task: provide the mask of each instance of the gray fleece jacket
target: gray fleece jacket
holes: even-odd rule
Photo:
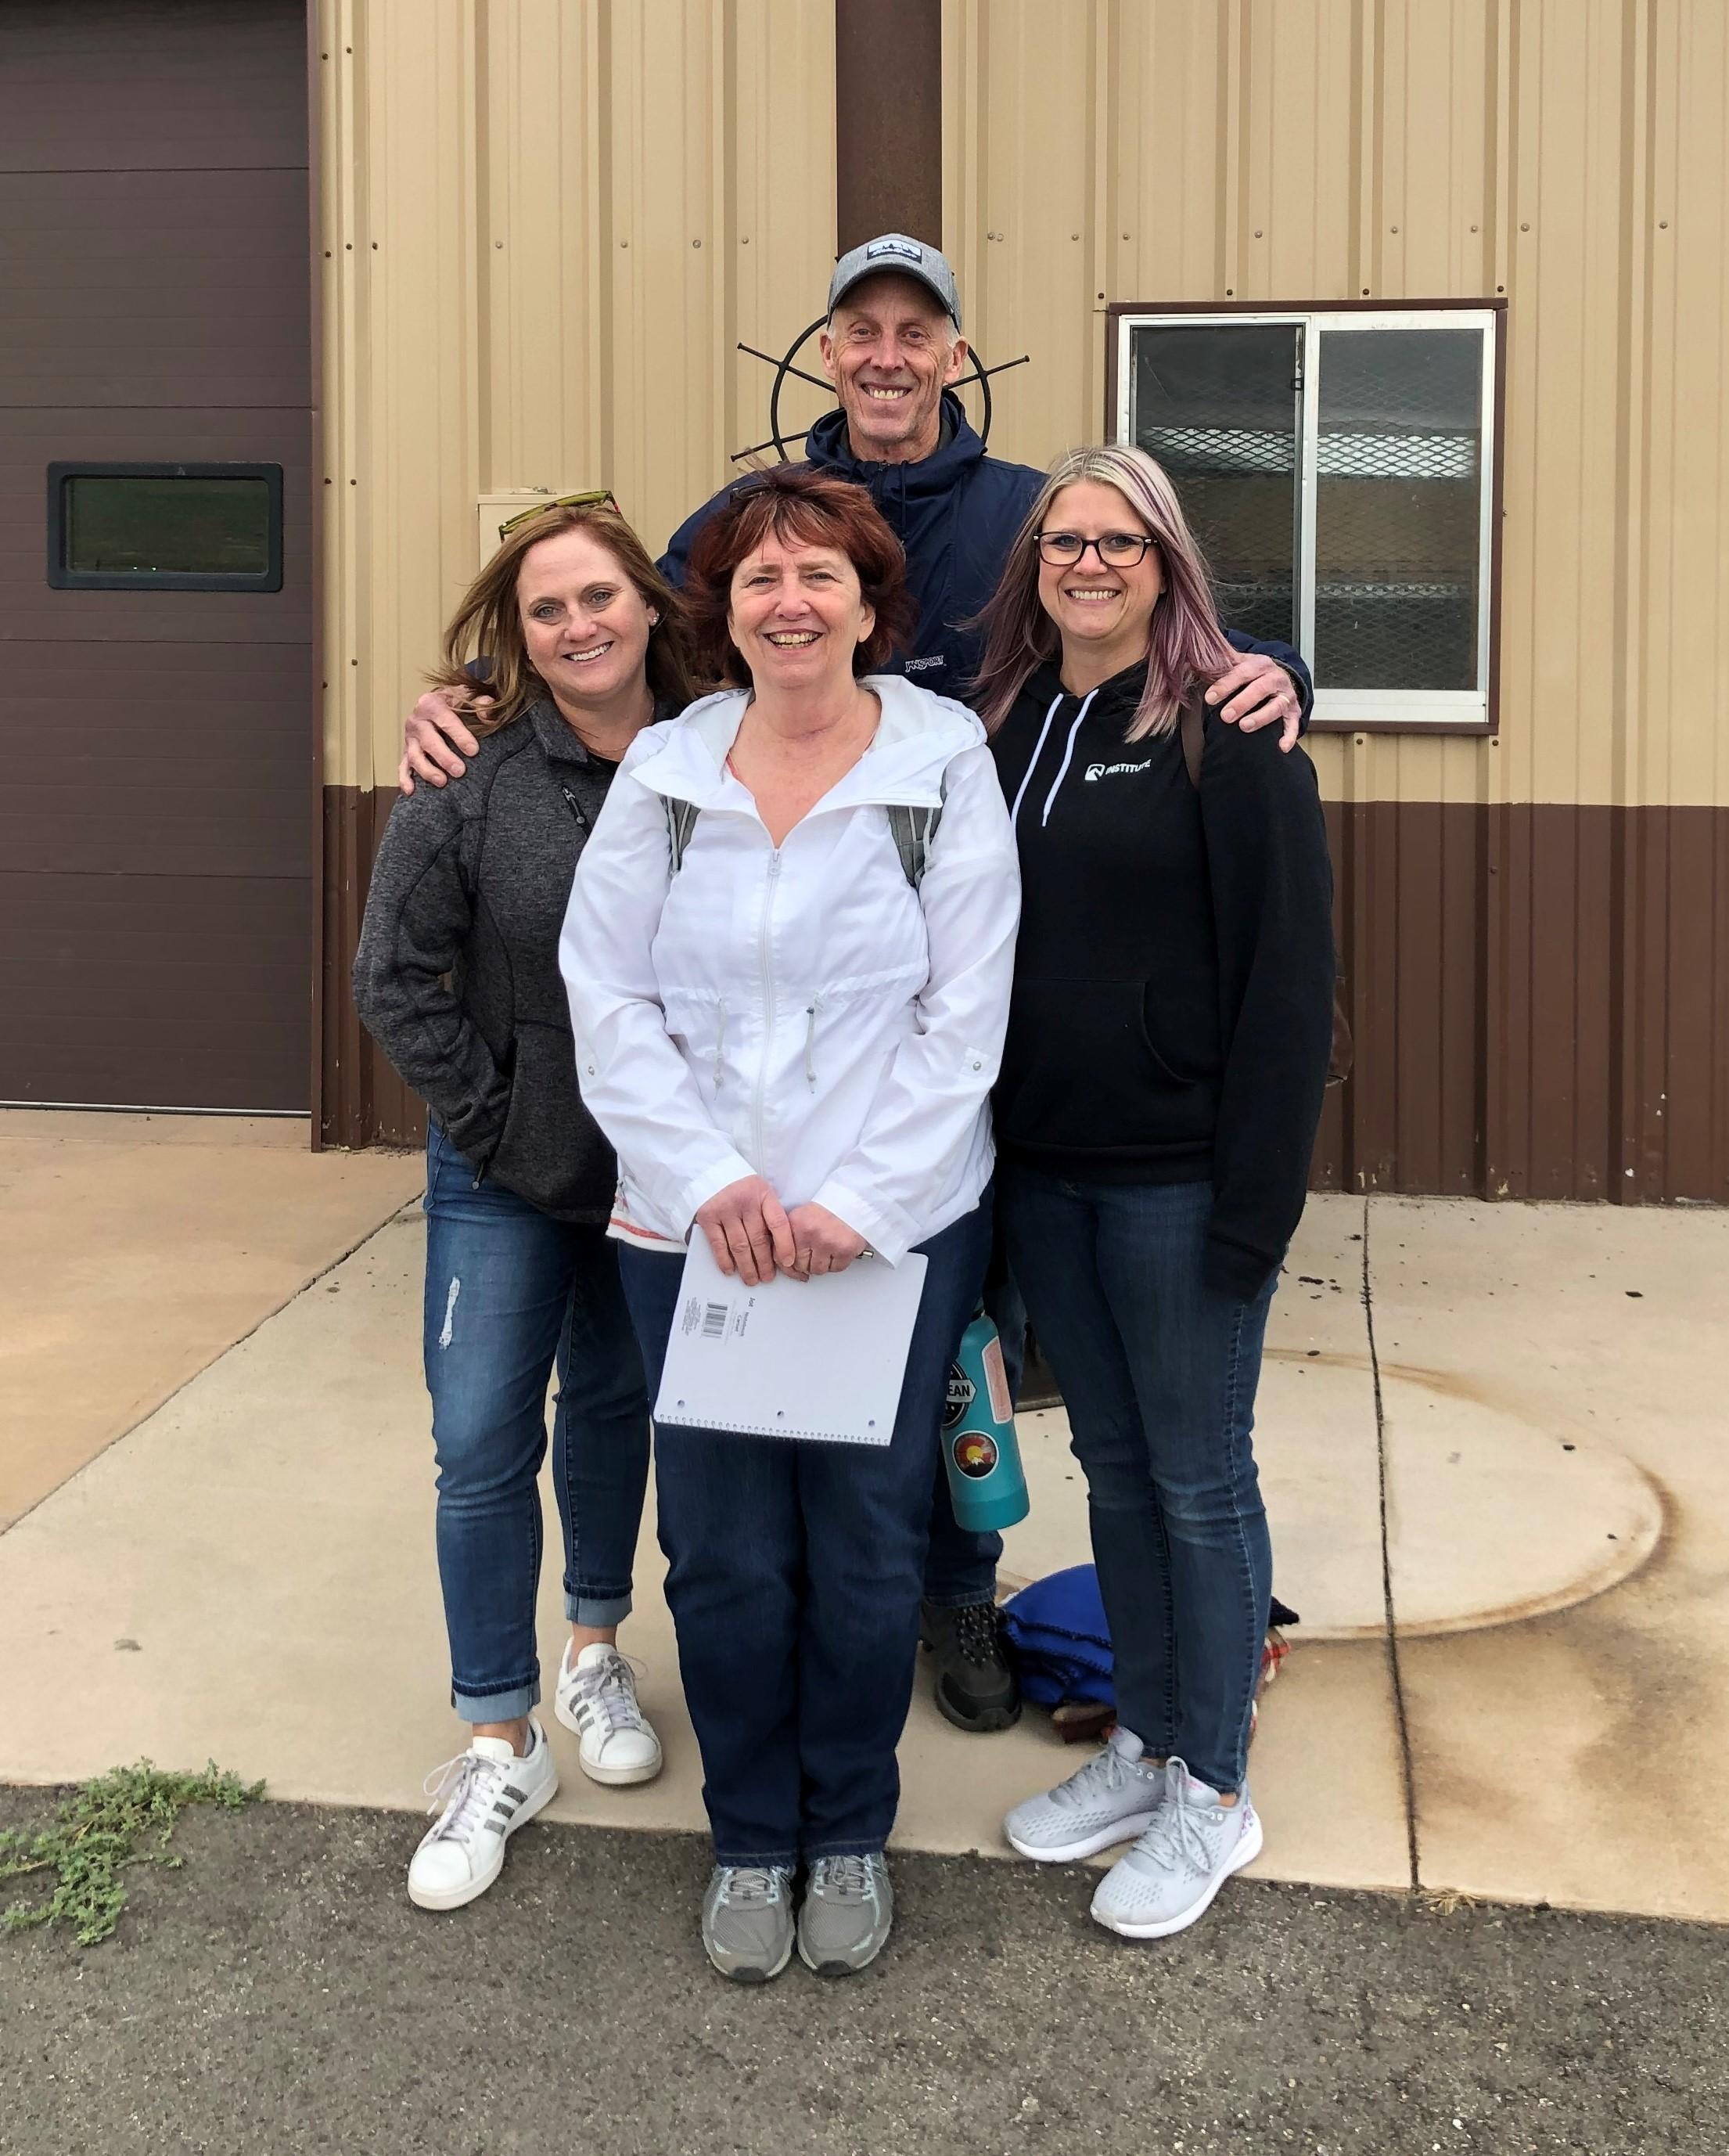
[[[550,702],[542,701],[483,742],[462,778],[396,801],[374,865],[351,983],[359,1014],[398,1073],[423,1097],[453,1143],[487,1178],[562,1220],[594,1223],[608,1219],[617,1177],[613,1153],[579,1099],[567,1001],[558,965],[558,941],[577,860],[617,767],[588,753]]]

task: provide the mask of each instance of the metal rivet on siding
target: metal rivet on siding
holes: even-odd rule
[[[1498,284],[1496,288],[1497,293],[1504,295],[1506,290],[1505,285],[1501,284]]]
[[[628,239],[622,239],[619,243],[621,249],[628,249],[629,244]]]
[[[1082,235],[1077,231],[1071,233],[1071,240],[1078,241]]]
[[[742,237],[740,244],[748,245],[750,243],[748,237]]]
[[[1131,237],[1131,234],[1126,230],[1122,233],[1121,237],[1124,240],[1128,240]]]
[[[1254,228],[1254,236],[1258,239],[1263,237],[1263,232],[1262,228]]]
[[[694,249],[700,249],[702,244],[700,239],[694,239],[691,244]]]
[[[502,250],[505,244],[502,240],[495,240],[495,250]]]
[[[1234,288],[1226,288],[1225,296],[1229,297],[1234,295]]]
[[[1003,236],[1001,233],[993,230],[988,230],[987,238],[988,241],[1000,241]]]
[[[378,248],[378,243],[372,242],[371,246],[372,251],[377,251]]]
[[[1530,228],[1529,222],[1521,222],[1521,232],[1529,232]]]
[[[1370,288],[1362,288],[1362,296],[1370,296]]]
[[[1475,233],[1479,231],[1479,226],[1475,222],[1470,225],[1470,228],[1472,233]]]
[[[352,251],[352,243],[345,243],[345,251]]]
[[[1660,220],[1659,226],[1660,229],[1668,229],[1668,222],[1665,218],[1665,220]]]

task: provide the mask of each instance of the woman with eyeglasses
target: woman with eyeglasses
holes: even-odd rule
[[[1126,1938],[1159,1938],[1191,1924],[1262,1843],[1244,1778],[1251,1711],[1268,1616],[1271,1556],[1250,1437],[1267,1311],[1301,1211],[1331,1049],[1333,973],[1331,873],[1314,771],[1303,752],[1217,719],[1203,692],[1231,664],[1202,558],[1166,474],[1137,448],[1071,451],[1054,465],[1017,538],[990,605],[978,695],[1017,838],[1024,891],[1011,1015],[994,1101],[998,1202],[1011,1267],[1064,1394],[1075,1454],[1087,1473],[1092,1544],[1114,1652],[1118,1725],[1106,1749],[1066,1782],[1008,1813],[1007,1838],[1029,1858],[1062,1862],[1132,1842],[1097,1887],[1092,1916]]]
[[[579,1764],[597,1782],[634,1784],[659,1774],[662,1753],[615,1641],[628,1609],[649,1458],[649,1401],[608,1224],[617,1173],[613,1152],[580,1100],[557,942],[573,875],[621,761],[644,727],[683,708],[695,693],[684,609],[608,494],[550,503],[514,520],[449,624],[436,682],[462,696],[480,745],[460,779],[395,802],[373,870],[352,983],[358,1012],[398,1072],[429,1106],[423,1350],[439,1471],[436,1544],[452,1666],[451,1705],[471,1731],[464,1750],[428,1782],[436,1819],[411,1861],[408,1892],[419,1907],[450,1910],[482,1894],[500,1873],[507,1838],[556,1794],[558,1777],[535,1708],[541,1695],[535,1620],[543,1528],[536,1478],[546,1450],[545,1395],[557,1366],[552,1477],[563,1535],[565,1609],[572,1627],[555,1686],[555,1714],[580,1738]]]

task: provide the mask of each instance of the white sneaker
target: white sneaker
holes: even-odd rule
[[[1106,1874],[1094,1896],[1090,1913],[1103,1926],[1128,1938],[1161,1938],[1188,1927],[1203,1913],[1227,1878],[1252,1861],[1264,1845],[1261,1825],[1244,1786],[1234,1806],[1221,1804],[1218,1792],[1190,1777],[1182,1759],[1173,1757],[1167,1764],[1168,1794],[1150,1827]]]
[[[479,1897],[494,1882],[502,1867],[505,1842],[511,1833],[537,1814],[557,1793],[558,1780],[549,1744],[538,1722],[531,1719],[531,1749],[519,1758],[506,1739],[477,1735],[469,1748],[428,1776],[425,1785],[439,1817],[418,1846],[408,1868],[408,1893],[416,1906],[439,1911],[456,1908]]]
[[[662,1770],[663,1753],[659,1738],[640,1709],[630,1665],[615,1646],[599,1641],[583,1648],[572,1663],[570,1642],[567,1642],[555,1690],[555,1712],[559,1721],[580,1738],[579,1763],[583,1772],[598,1783],[617,1785],[642,1783],[653,1779]]]
[[[1142,1760],[1141,1739],[1119,1727],[1105,1747],[1066,1781],[1050,1790],[1027,1799],[1008,1813],[1004,1824],[1005,1836],[1018,1853],[1040,1862],[1075,1861],[1141,1835],[1152,1823],[1167,1788],[1164,1767]]]

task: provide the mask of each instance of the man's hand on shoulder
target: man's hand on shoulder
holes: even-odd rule
[[[1301,732],[1301,702],[1290,675],[1267,653],[1239,654],[1235,664],[1206,691],[1205,701],[1225,722],[1239,725],[1245,734],[1278,722],[1283,729],[1280,747],[1286,753],[1295,746]]]
[[[475,755],[480,745],[459,714],[460,707],[470,708],[476,716],[483,718],[494,700],[480,695],[459,707],[457,691],[448,689],[428,691],[420,697],[405,724],[403,754],[398,767],[398,788],[404,796],[413,794],[416,778],[442,788],[449,777],[462,777],[467,767],[462,757]]]

